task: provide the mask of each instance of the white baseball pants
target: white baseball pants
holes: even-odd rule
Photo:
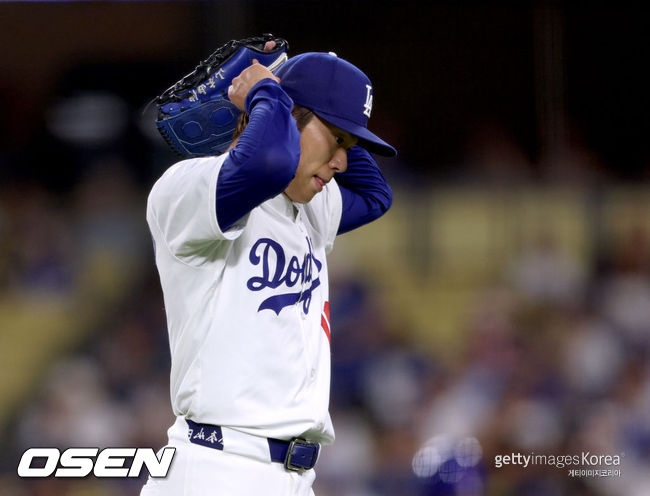
[[[281,463],[273,462],[260,456],[246,456],[193,444],[188,439],[188,427],[183,417],[179,417],[173,426],[168,430],[169,446],[177,448],[168,475],[164,478],[150,478],[142,489],[140,496],[258,496],[264,495],[281,496],[314,496],[312,485],[316,475],[313,469],[302,473],[287,471]],[[263,447],[266,439],[240,434],[236,442],[240,444],[248,441]],[[228,444],[228,436],[232,431],[223,427],[224,444]]]

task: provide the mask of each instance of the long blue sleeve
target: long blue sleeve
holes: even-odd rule
[[[348,163],[346,172],[337,174],[336,181],[340,188],[342,199],[342,216],[338,231],[339,235],[357,228],[378,218],[386,212],[392,204],[392,191],[369,152],[357,145],[348,151],[347,157]]]
[[[232,225],[258,205],[284,191],[294,176],[297,168],[300,154],[300,136],[291,113],[293,102],[276,81],[265,79],[256,84],[250,91],[246,99],[245,106],[250,119],[236,146],[232,149],[222,165],[217,181],[216,210],[217,220],[222,231],[228,230]]]

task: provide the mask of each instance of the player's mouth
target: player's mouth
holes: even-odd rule
[[[318,187],[318,191],[321,192],[325,184],[327,184],[328,181],[323,180],[322,178],[316,175],[314,175],[314,178],[316,183]]]

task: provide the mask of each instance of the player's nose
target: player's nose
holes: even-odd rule
[[[338,147],[329,163],[330,168],[334,169],[336,173],[344,172],[347,168],[347,151],[342,147]]]

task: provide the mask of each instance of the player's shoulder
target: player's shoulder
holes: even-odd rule
[[[198,157],[182,159],[171,166],[161,175],[157,182],[173,179],[175,176],[186,175],[198,169],[210,168],[221,165],[227,156],[227,154],[223,154],[218,156]]]
[[[154,184],[150,192],[152,192],[169,183],[175,183],[181,181],[185,181],[192,176],[201,175],[205,173],[209,174],[221,165],[227,156],[227,153],[219,156],[201,157],[188,158],[180,160],[172,165],[164,171]]]
[[[227,154],[218,156],[189,158],[178,161],[165,170],[152,186],[147,199],[147,208],[151,209],[156,205],[168,206],[172,198],[195,196],[202,190],[209,189],[211,184],[216,182],[217,174]]]

